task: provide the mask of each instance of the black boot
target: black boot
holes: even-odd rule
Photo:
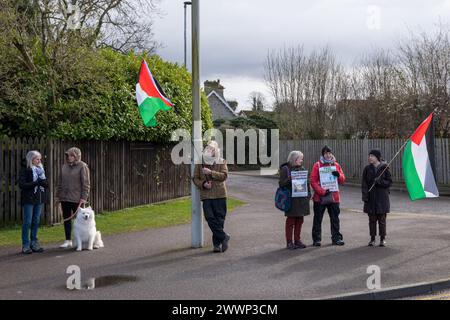
[[[301,241],[295,241],[294,245],[295,247],[295,249],[302,249],[306,248],[306,244],[305,246]]]

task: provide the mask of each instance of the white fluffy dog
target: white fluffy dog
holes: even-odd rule
[[[96,249],[104,247],[100,231],[97,231],[96,227],[95,218],[95,214],[91,207],[83,208],[80,207],[76,216],[74,224],[74,239],[76,246],[76,251],[82,251],[83,248],[90,250]]]

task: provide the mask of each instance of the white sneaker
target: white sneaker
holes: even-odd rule
[[[72,246],[72,241],[68,240],[65,240],[63,244],[62,245],[61,244],[59,248],[71,248]]]

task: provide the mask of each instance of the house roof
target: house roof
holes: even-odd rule
[[[239,115],[229,106],[228,102],[217,93],[214,90],[210,92],[207,97],[208,99],[211,95],[215,95],[224,106],[229,109],[230,113],[231,111],[233,115],[237,117]]]

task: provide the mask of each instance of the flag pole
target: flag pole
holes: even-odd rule
[[[382,176],[387,169],[393,161],[399,154],[404,147],[405,147],[408,142],[408,138],[403,144],[396,154],[394,156],[381,173],[376,179],[377,179]],[[372,190],[375,185],[375,182],[374,182],[369,190],[369,193]]]
[[[407,139],[395,155],[382,172],[376,179],[377,179],[383,175],[386,170],[392,162],[398,155],[403,148],[404,148],[407,143],[409,139]],[[369,192],[372,190],[375,185],[375,182],[374,182],[369,190]],[[432,135],[434,135],[434,127],[432,122]],[[434,137],[430,138],[433,140],[433,148],[432,152],[434,152]],[[436,109],[430,113],[434,115],[436,111]],[[434,120],[434,116],[432,120],[433,122]],[[434,167],[433,169],[433,175],[434,173]],[[434,158],[434,153],[433,156]],[[434,162],[434,159],[433,160]]]
[[[432,113],[433,115],[432,120],[430,124],[431,129],[429,130],[428,130],[426,138],[430,147],[429,154],[429,159],[433,174],[435,181],[437,181],[436,161],[435,148],[435,123],[436,119],[435,114],[437,110],[437,108],[435,108]]]
[[[198,159],[199,153],[202,149],[202,124],[201,117],[200,94],[200,73],[199,42],[200,38],[199,9],[199,4],[200,0],[193,0],[191,5],[192,27],[192,95],[193,99],[192,110],[193,130],[192,139],[192,146],[195,152],[194,153],[191,160],[191,178],[194,177],[195,163],[201,163],[202,159]],[[201,204],[199,190],[195,185],[192,178],[191,181],[192,212],[191,235],[191,248],[200,248],[204,246],[203,231],[203,217]]]

